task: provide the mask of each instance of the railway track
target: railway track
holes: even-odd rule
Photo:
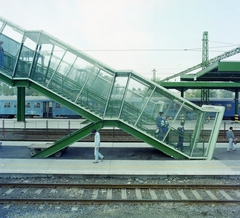
[[[55,141],[62,137],[63,137],[75,131],[75,129],[5,129],[0,136],[0,140],[11,141],[17,140],[26,141]],[[101,141],[104,142],[142,142],[142,141],[127,133],[122,130],[116,129],[109,130],[103,129],[100,131],[101,135]],[[227,142],[225,135],[226,135],[226,131],[222,130],[220,130],[217,141],[219,143]],[[92,135],[91,135],[79,140],[82,142],[91,142],[94,140]],[[205,130],[202,134],[202,135],[203,141],[204,139],[209,137],[210,131]],[[236,136],[240,136],[240,131],[234,131],[234,132]]]
[[[27,203],[38,204],[46,203],[53,204],[99,204],[122,203],[144,204],[151,203],[204,203],[202,204],[211,203],[240,203],[240,185],[202,185],[190,184],[180,185],[138,184],[61,184],[45,184],[23,183],[0,183],[1,190],[0,193],[0,204],[18,203],[29,204]]]

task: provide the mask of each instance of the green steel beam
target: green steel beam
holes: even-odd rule
[[[218,65],[218,71],[222,72],[226,71],[224,72],[240,72],[240,62],[219,62]]]
[[[87,126],[72,133],[64,137],[57,141],[51,146],[33,156],[35,158],[46,158],[60,151],[77,141],[87,136],[88,135],[90,135],[93,128],[100,129],[102,128],[102,122],[100,121],[97,123],[92,123]]]
[[[7,81],[8,84],[19,87],[30,87],[49,97],[54,100],[87,118],[91,123],[83,128],[72,133],[55,142],[54,145],[35,155],[35,157],[47,157],[67,147],[74,142],[90,134],[92,129],[93,128],[100,129],[104,127],[118,127],[167,154],[177,159],[188,159],[190,157],[161,142],[151,135],[136,127],[115,118],[117,120],[104,120],[95,113],[78,105],[57,93],[28,78],[15,78],[15,76],[20,76],[21,74],[19,68],[23,62],[19,59],[21,54],[21,50],[23,47],[23,43],[26,38],[28,38],[37,44],[31,65],[30,72],[34,73],[35,68],[33,68],[35,61],[37,52],[41,47],[38,48],[38,44],[51,44],[62,45],[63,50],[65,50],[64,56],[68,51],[99,68],[99,73],[101,68],[102,69],[112,75],[116,73],[114,69],[111,68],[90,57],[70,46],[60,41],[41,31],[22,31],[23,36],[22,43],[13,69],[13,73],[9,78],[3,75],[3,79]],[[146,80],[139,75],[131,71],[121,71],[116,74],[120,77],[128,75],[137,82],[144,84],[147,87],[158,88],[154,82]],[[240,46],[239,49],[228,52],[223,55],[209,61],[205,66],[212,65],[205,71],[200,71],[197,75],[198,78],[205,74],[216,65],[213,64],[224,58],[240,52]],[[185,86],[177,86],[181,90],[183,95],[183,90],[189,89],[190,84],[188,82]],[[165,90],[166,94],[165,96],[171,98],[174,96]],[[190,69],[198,69],[195,67],[202,67],[204,63],[202,63]],[[56,81],[60,86],[62,81],[57,77]],[[23,107],[23,99],[19,104],[20,108]],[[58,68],[54,68],[54,73],[58,74]],[[189,70],[182,72],[178,75],[186,74]],[[23,98],[23,91],[20,91],[20,98]],[[63,60],[63,56],[58,65],[59,67]],[[199,84],[194,83],[194,86],[199,88]],[[12,73],[9,71],[1,71],[4,73]],[[10,60],[15,60],[15,56]],[[38,36],[42,34],[42,38]],[[174,83],[174,87],[176,87],[176,83]],[[219,85],[215,87],[219,89]],[[39,43],[40,38],[41,38],[41,43]]]
[[[234,81],[239,82],[240,78],[239,71],[240,73],[240,62],[217,62],[198,72],[193,74],[186,74],[182,76],[181,77],[181,81],[208,81],[206,82],[213,81],[227,81],[225,82]]]
[[[79,107],[79,105],[76,105],[69,101],[68,101],[62,97],[48,90],[40,85],[33,83],[31,83],[30,86],[31,87],[36,90],[47,96],[52,99],[67,107],[72,110],[86,118],[92,121],[93,122],[97,122],[101,119],[97,117],[98,116],[92,114],[85,110]]]
[[[145,142],[161,151],[166,154],[176,159],[188,159],[188,157],[182,153],[178,153],[180,152],[172,148],[167,146],[163,143],[162,143],[156,139],[151,137],[146,134],[145,134],[138,130],[133,128],[130,126],[122,122],[119,122],[118,127],[134,136],[139,139],[143,140]]]
[[[31,80],[30,82],[28,79],[24,78],[13,78],[12,82],[12,86],[21,87],[30,87]]]
[[[188,159],[187,156],[169,147],[157,140],[152,138],[153,137],[148,136],[126,124],[123,122],[115,120],[103,120],[105,121],[100,121],[97,123],[92,123],[85,127],[81,129],[76,131],[57,141],[50,147],[40,152],[33,156],[35,158],[45,158],[50,156],[62,150],[70,145],[75,142],[85,137],[90,134],[93,128],[98,129],[98,130],[105,127],[118,127],[134,136],[139,139],[142,140],[151,145],[157,149],[170,156],[175,158],[176,159]]]
[[[193,89],[210,88],[208,89],[233,89],[238,88],[240,87],[240,83],[230,82],[200,82],[194,81],[196,82],[160,82],[160,85],[168,89],[176,89],[180,88]]]
[[[212,65],[219,62],[223,59],[230,57],[239,53],[240,53],[240,47],[236,47],[238,48],[233,49],[218,56],[209,60],[208,62],[208,66]],[[164,78],[166,79],[161,80],[161,82],[169,81],[169,80],[186,74],[197,69],[201,68],[203,65],[203,63],[201,63],[199,64],[194,66],[190,68],[188,68],[188,69],[176,74],[169,77]]]
[[[189,74],[183,75],[181,77],[181,81],[184,81],[185,79],[188,80],[197,80],[197,78],[202,76],[215,69],[217,69],[218,65],[218,61],[217,63],[215,63],[205,68],[198,72],[193,74]]]
[[[2,73],[0,73],[0,80],[4,81],[6,83],[11,86],[13,86],[13,83],[12,78]]]
[[[88,112],[64,98],[40,85],[29,79],[14,78],[12,82],[12,86],[23,87],[31,87],[36,90],[45,95],[66,106],[82,115],[92,122],[88,126],[73,133],[61,139],[54,143],[54,145],[35,155],[34,157],[39,158],[44,157],[42,158],[48,157],[57,152],[62,150],[67,147],[74,142],[90,134],[92,128],[100,129],[104,127],[118,127],[136,137],[144,141],[150,145],[161,151],[166,154],[177,159],[188,159],[189,157],[185,154],[178,151],[171,147],[170,147],[147,134],[144,134],[141,130],[135,129],[127,124],[121,121],[115,120],[105,120],[103,121],[95,115]],[[224,83],[186,82],[165,82],[160,84],[166,88],[175,87],[179,87],[182,89],[195,88],[204,87],[213,88],[214,84],[218,90],[221,87],[233,88],[240,85],[240,84],[236,83]],[[5,76],[4,78],[9,82],[10,82],[9,78]]]
[[[75,142],[91,134],[92,129],[98,129],[98,130],[104,127],[114,127],[118,125],[118,121],[114,120],[110,120],[108,121],[99,121],[96,123],[92,123],[88,125],[83,128],[76,131],[60,139],[53,144],[53,145],[46,149],[38,153],[33,156],[35,158],[46,158],[62,150],[70,145]]]
[[[17,120],[18,122],[23,121],[25,121],[25,87],[17,87]]]
[[[55,93],[38,84],[37,85],[34,81],[28,80],[26,80],[14,79],[14,86],[23,87],[23,86],[28,87],[30,87],[36,90],[46,96],[47,96],[52,99],[69,108],[79,114],[95,123],[99,121],[101,119],[97,117],[98,116],[92,114],[81,108],[77,105],[73,104],[73,103],[68,101],[62,97]]]

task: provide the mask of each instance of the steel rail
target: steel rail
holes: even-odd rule
[[[0,183],[0,187],[8,187],[29,188],[61,188],[59,187],[68,188],[85,188],[94,189],[92,188],[99,189],[134,189],[138,188],[145,189],[240,189],[240,183],[239,185],[213,184],[209,185],[203,184],[93,184],[87,184],[83,183],[79,184],[70,183],[72,184],[62,183]]]
[[[30,130],[28,129],[24,130],[4,129],[5,133],[4,140],[7,141],[7,140],[16,141],[20,140],[23,141],[32,141],[34,138],[34,141],[54,141],[60,137],[61,136],[65,136],[63,135],[69,134],[69,130],[71,132],[74,130],[62,129],[61,130],[55,129],[43,129]],[[110,142],[108,141],[115,142],[142,142],[141,140],[121,130],[101,130],[101,141],[104,142]],[[218,137],[217,142],[226,142],[226,130],[220,130],[219,133]],[[82,139],[79,141],[84,142],[88,142],[93,141],[93,137],[89,136]],[[205,133],[201,136],[207,138],[207,140],[210,135],[210,130]],[[240,135],[240,130],[236,130],[234,131],[235,135]],[[15,138],[12,138],[12,134],[15,134]],[[24,138],[20,137],[20,136],[24,135],[25,137]]]
[[[65,188],[94,189],[92,190],[101,189],[141,189],[139,190],[148,189],[165,189],[167,190],[172,189],[181,190],[179,189],[198,190],[240,190],[240,185],[210,184],[212,185],[198,184],[88,184],[82,183],[84,184],[48,183],[0,183],[0,188]],[[222,200],[222,199],[174,199],[110,199],[97,199],[86,198],[82,199],[60,198],[36,198],[36,196],[33,198],[24,198],[23,196],[20,198],[0,198],[0,204],[19,203],[26,204],[30,203],[35,204],[49,203],[50,204],[99,204],[122,203],[140,204],[143,203],[147,204],[150,203],[240,203],[240,199],[236,199],[230,198]]]
[[[28,198],[23,198],[19,199],[15,198],[10,198],[6,199],[0,199],[0,204],[19,203],[24,203],[41,204],[45,203],[54,204],[108,204],[113,203],[111,204],[118,203],[124,203],[139,204],[146,203],[144,204],[151,203],[204,203],[202,204],[209,203],[217,203],[221,204],[226,203],[240,203],[240,200],[208,200],[186,199],[188,200],[180,199],[155,199],[157,200],[149,199],[98,199],[55,199],[43,198],[39,199],[35,198],[34,199]]]

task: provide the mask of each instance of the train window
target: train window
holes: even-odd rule
[[[26,108],[30,108],[30,102],[26,102],[25,107]]]
[[[10,108],[10,102],[4,102],[4,108]]]
[[[17,104],[18,103],[14,102],[14,108],[17,108]]]
[[[227,109],[225,110],[232,110],[232,105],[230,104],[226,104],[225,108]]]
[[[40,108],[40,102],[34,102],[34,108]]]
[[[62,105],[58,103],[56,103],[56,108],[62,108]]]

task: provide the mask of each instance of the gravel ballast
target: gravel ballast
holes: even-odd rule
[[[47,217],[56,218],[70,218],[84,217],[88,218],[92,217],[97,218],[111,217],[116,218],[126,217],[149,218],[170,217],[175,218],[188,218],[214,217],[219,218],[223,217],[234,218],[240,217],[240,205],[236,204],[197,204],[175,203],[159,203],[143,204],[139,205],[135,204],[124,204],[120,203],[116,204],[112,203],[107,205],[101,205],[93,204],[91,205],[71,204],[66,205],[60,204],[4,204],[0,205],[0,218],[26,218],[30,217],[41,218]],[[8,177],[0,178],[0,182],[27,183],[68,183],[119,184],[222,184],[235,185],[240,184],[240,179],[212,178],[196,178],[186,177],[182,178],[178,177],[166,178],[122,178],[118,177],[112,178],[95,177],[81,178],[76,178],[52,176],[51,177],[37,178],[18,178]]]

